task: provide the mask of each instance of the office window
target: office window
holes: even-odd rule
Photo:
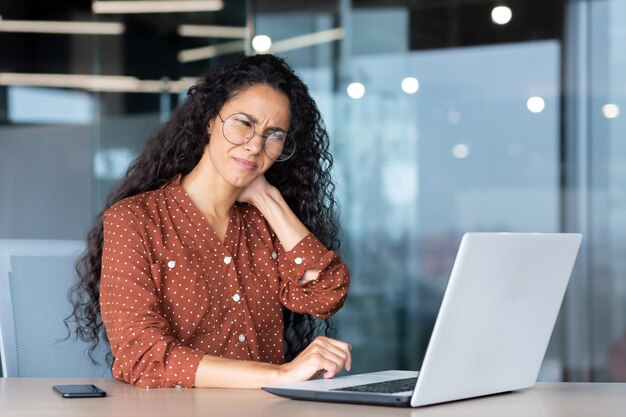
[[[291,63],[310,85],[329,127],[334,154],[343,232],[343,253],[353,273],[352,291],[343,311],[336,318],[339,335],[354,344],[355,372],[392,368],[418,369],[429,338],[461,234],[466,231],[582,231],[586,238],[560,319],[557,324],[539,378],[543,380],[618,380],[626,378],[615,357],[626,358],[623,317],[622,226],[620,195],[622,114],[623,61],[618,51],[623,40],[624,2],[551,1],[547,2],[510,2],[511,18],[507,23],[493,13],[494,2],[416,2],[340,1],[320,3],[256,1],[255,6],[255,34],[270,36],[277,52]],[[315,41],[295,48],[284,48],[309,33]],[[584,119],[587,125],[574,129]]]
[[[626,1],[613,1],[590,2],[587,11],[590,37],[584,46],[588,55],[588,74],[589,83],[588,100],[584,109],[588,124],[587,134],[583,136],[588,152],[588,224],[588,287],[589,315],[586,323],[588,327],[588,341],[586,345],[590,378],[594,380],[613,380],[626,381],[626,215],[626,145],[623,139],[626,132],[626,60],[623,47],[626,41]]]
[[[325,118],[332,144],[343,237],[342,253],[352,270],[353,286],[345,308],[334,318],[339,337],[350,341],[355,348],[354,372],[391,368],[419,369],[461,234],[466,231],[581,231],[584,235],[583,247],[540,376],[542,380],[626,381],[626,286],[624,196],[626,185],[624,135],[626,131],[626,63],[622,49],[626,39],[626,2],[622,0],[507,1],[512,16],[494,14],[494,1],[425,1],[335,0],[311,2],[275,0],[227,1],[222,10],[211,12],[156,14],[94,14],[88,2],[25,2],[10,0],[0,6],[1,23],[13,20],[111,23],[114,33],[82,35],[0,30],[0,194],[0,238],[82,239],[109,191],[150,135],[185,96],[185,90],[199,74],[240,53],[266,50],[284,57],[307,82]],[[76,76],[97,78],[100,87],[84,84]],[[120,76],[138,80],[128,84]]]

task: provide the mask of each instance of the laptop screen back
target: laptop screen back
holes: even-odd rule
[[[580,234],[482,233],[466,233],[462,240],[413,395],[411,405],[416,406],[525,388],[534,385],[553,329],[582,238]]]

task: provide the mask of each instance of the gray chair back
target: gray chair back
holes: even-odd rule
[[[63,320],[72,310],[67,298],[67,291],[74,284],[76,277],[74,266],[84,247],[84,242],[65,240],[24,240],[0,239],[0,360],[2,364],[2,376],[9,377],[111,377],[110,369],[105,360],[108,349],[102,342],[94,354],[100,365],[94,365],[87,357],[85,351],[87,344],[73,338],[65,339],[67,332]]]

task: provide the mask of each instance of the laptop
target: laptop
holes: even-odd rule
[[[416,407],[529,388],[535,384],[583,236],[575,233],[465,233],[462,238],[420,372],[395,370],[262,387],[265,391],[280,396],[298,400],[322,401]]]

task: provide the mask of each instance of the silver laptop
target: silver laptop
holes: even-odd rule
[[[416,407],[527,388],[534,386],[559,311],[582,239],[582,234],[556,233],[466,233],[462,238],[420,372],[395,370],[263,387],[268,392],[291,399]]]

